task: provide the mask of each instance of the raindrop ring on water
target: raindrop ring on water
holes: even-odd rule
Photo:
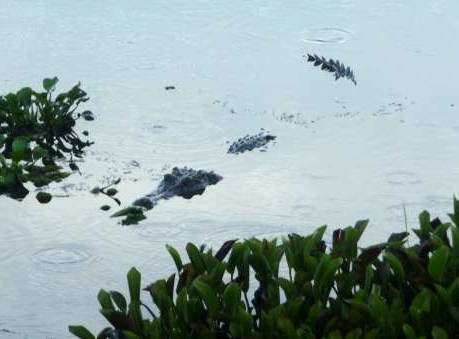
[[[323,28],[313,28],[306,31],[306,38],[303,38],[303,41],[308,43],[325,44],[338,44],[346,42],[352,33],[349,31],[344,29],[332,27],[327,27]]]

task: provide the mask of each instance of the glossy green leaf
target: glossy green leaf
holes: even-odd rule
[[[429,261],[428,267],[428,271],[430,275],[433,279],[440,282],[446,269],[446,265],[448,260],[449,253],[449,249],[445,246],[441,246],[441,247],[434,251]]]
[[[251,333],[253,325],[252,324],[252,318],[246,311],[239,307],[239,311],[237,315],[234,319],[230,324],[230,331],[233,336],[237,338],[242,338],[246,337]]]
[[[121,311],[126,312],[127,308],[127,303],[125,297],[120,293],[116,291],[110,291],[110,295],[116,305]]]
[[[134,267],[129,270],[127,277],[131,301],[139,301],[140,299],[141,279],[141,275],[139,271],[137,271]]]
[[[223,294],[223,299],[225,306],[229,312],[229,314],[234,314],[239,306],[241,301],[241,290],[238,284],[234,283],[230,283],[225,289],[224,293]]]
[[[194,269],[199,273],[203,273],[206,270],[204,262],[202,258],[201,259],[201,254],[199,250],[194,244],[188,243],[186,246],[186,250],[187,252]]]
[[[387,252],[384,254],[384,258],[389,264],[394,273],[397,280],[400,284],[404,282],[405,280],[405,271],[401,263],[397,257],[391,253]]]
[[[32,100],[33,91],[31,88],[27,87],[25,87],[18,91],[16,95],[18,100],[21,104],[26,106],[31,104]]]
[[[95,336],[90,333],[85,327],[81,326],[69,326],[68,328],[70,333],[81,339],[96,339]]]
[[[208,309],[211,314],[216,314],[214,313],[218,312],[219,306],[219,302],[216,294],[214,290],[208,285],[201,280],[200,279],[196,279],[193,284],[193,286],[194,286],[205,303]]]
[[[114,306],[112,302],[111,297],[109,293],[102,289],[99,292],[97,297],[100,304],[102,308],[107,309],[114,310]]]
[[[52,92],[55,88],[55,87],[58,82],[58,78],[56,77],[52,78],[45,78],[43,81],[43,88],[48,92]]]
[[[166,245],[166,247],[168,251],[172,257],[177,268],[177,270],[179,273],[182,269],[183,265],[182,266],[182,261],[178,252],[175,248],[169,245]]]

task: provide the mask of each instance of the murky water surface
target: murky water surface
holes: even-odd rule
[[[47,206],[38,205],[33,192],[21,203],[0,196],[1,249],[0,254],[0,338],[67,338],[67,324],[82,323],[96,331],[106,324],[98,312],[96,295],[100,287],[126,290],[125,274],[132,265],[141,269],[146,283],[170,273],[174,266],[164,247],[167,242],[182,250],[188,241],[218,246],[227,239],[260,236],[272,237],[291,232],[309,232],[324,222],[332,228],[370,216],[372,223],[364,241],[384,239],[391,232],[403,230],[403,203],[413,226],[418,212],[425,208],[442,217],[451,209],[452,193],[458,193],[459,171],[459,95],[457,90],[458,66],[459,2],[451,0],[423,1],[304,1],[293,3],[278,1],[102,1],[20,0],[3,2],[0,11],[0,88],[2,93],[27,85],[39,87],[42,77],[58,75],[61,90],[79,81],[92,98],[87,107],[98,115],[94,123],[82,122],[96,142],[80,165],[82,173],[50,188],[51,193],[70,196],[55,199]],[[202,195],[189,200],[178,198],[160,202],[139,227],[122,227],[98,208],[110,200],[89,194],[91,188],[121,176],[120,197],[125,204],[154,190],[160,180],[174,165],[213,170],[225,178]],[[226,154],[228,142],[259,131],[262,127],[277,136],[277,143],[268,147],[267,152],[250,152],[239,155]],[[309,52],[341,60],[354,69],[359,86],[345,80],[334,82],[332,76],[315,68],[302,57]],[[167,85],[174,85],[176,90],[165,91]]]

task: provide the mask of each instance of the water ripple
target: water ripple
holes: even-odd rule
[[[414,185],[419,184],[423,181],[417,178],[415,173],[406,171],[395,171],[386,174],[387,182],[392,185]]]
[[[55,271],[69,270],[73,266],[88,262],[94,258],[88,249],[80,245],[72,244],[62,244],[58,245],[55,245],[45,248],[40,249],[33,254],[33,261],[43,266],[43,268]]]
[[[302,39],[305,43],[326,44],[340,44],[346,42],[353,33],[345,29],[334,27],[324,27],[322,28],[311,28],[305,32],[306,37]]]

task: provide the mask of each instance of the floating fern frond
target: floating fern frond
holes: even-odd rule
[[[327,71],[334,74],[336,81],[340,78],[346,78],[352,81],[356,86],[357,84],[354,74],[350,67],[345,65],[341,62],[337,60],[330,59],[327,61],[323,56],[321,57],[315,54],[307,54],[307,61],[313,63],[314,66],[320,66],[322,70]]]

